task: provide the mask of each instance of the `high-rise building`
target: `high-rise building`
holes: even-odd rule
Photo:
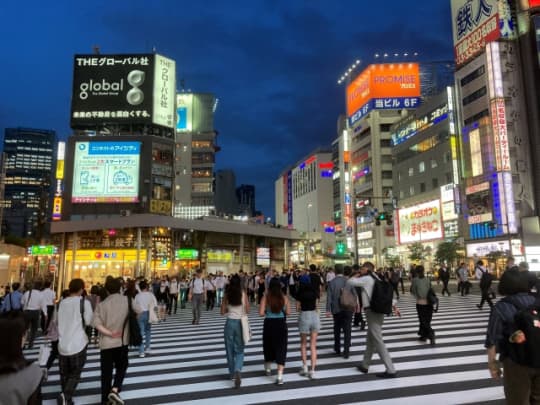
[[[458,129],[460,137],[463,177],[461,197],[467,227],[465,235],[466,256],[474,260],[494,254],[513,254],[518,261],[524,259],[524,250],[521,227],[521,218],[533,215],[538,209],[535,200],[533,162],[531,158],[531,137],[538,137],[527,125],[529,113],[538,114],[527,107],[523,81],[516,23],[517,2],[502,2],[493,0],[473,1],[452,0],[453,30],[457,70],[455,76],[456,84],[458,119]],[[503,268],[502,263],[497,263],[497,268]]]
[[[218,170],[215,175],[215,212],[217,216],[226,215],[238,215],[238,202],[236,194],[236,178],[233,170]]]
[[[217,137],[218,133],[214,128],[214,115],[217,104],[217,100],[214,95],[206,93],[178,93],[177,98],[177,110],[178,120],[176,129],[175,148],[175,174],[174,197],[174,216],[182,218],[194,218],[211,214],[215,211],[214,198],[214,177],[215,159],[216,153],[221,149],[217,145]]]
[[[243,184],[236,188],[236,195],[238,203],[239,215],[245,215],[252,218],[255,214],[256,201],[255,190],[255,186]]]
[[[275,198],[276,225],[295,229],[303,233],[305,240],[295,245],[290,253],[292,262],[313,262],[322,263],[325,256],[332,255],[335,250],[335,244],[332,197],[332,187],[333,165],[331,151],[324,149],[318,149],[297,163],[291,168],[284,170],[275,183]]]
[[[23,238],[33,238],[39,242],[48,235],[48,224],[52,195],[53,170],[55,166],[56,148],[57,140],[55,131],[39,129],[19,128],[6,128],[3,145],[3,157],[4,187],[2,225],[2,236],[11,235]]]

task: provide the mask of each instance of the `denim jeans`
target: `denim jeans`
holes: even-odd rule
[[[144,353],[145,350],[149,350],[151,345],[151,325],[149,321],[149,311],[144,311],[138,316],[138,321],[142,337],[144,338],[143,343],[139,347],[139,353]]]
[[[242,327],[240,319],[231,319],[227,318],[224,331],[225,347],[229,372],[231,377],[233,376],[236,371],[240,372],[243,366],[244,354],[244,344],[242,334]]]

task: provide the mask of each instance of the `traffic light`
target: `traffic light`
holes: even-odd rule
[[[381,221],[386,221],[387,223],[387,225],[392,225],[392,214],[390,214],[386,212],[380,212],[375,218],[375,222],[377,226],[381,225]]]
[[[337,242],[336,247],[336,251],[337,255],[344,255],[346,250],[346,247],[344,242]]]

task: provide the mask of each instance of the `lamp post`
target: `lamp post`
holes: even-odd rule
[[[306,213],[307,219],[307,230],[306,234],[307,240],[307,246],[305,254],[305,261],[306,267],[309,265],[308,260],[309,262],[310,249],[311,245],[310,238],[310,209],[312,206],[312,204],[308,202],[307,207]]]

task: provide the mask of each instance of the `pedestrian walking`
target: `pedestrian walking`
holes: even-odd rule
[[[538,353],[528,353],[529,350],[537,351],[539,346],[536,342],[531,344],[527,340],[524,331],[514,330],[515,325],[514,317],[519,311],[539,304],[535,297],[529,293],[527,277],[518,271],[506,270],[502,275],[498,288],[498,292],[506,297],[497,302],[491,310],[488,325],[485,344],[488,360],[488,368],[492,378],[498,381],[502,378],[506,403],[511,404],[540,404],[540,368],[533,367],[527,364],[529,360],[538,359]],[[529,335],[528,339],[539,339]]]
[[[12,291],[6,294],[3,301],[1,310],[0,312],[7,313],[9,312],[22,311],[22,300],[23,294],[19,291],[20,287],[20,283],[13,283],[12,287]]]
[[[213,310],[215,306],[216,296],[216,285],[214,281],[214,277],[211,273],[207,278],[206,291],[206,310]]]
[[[247,295],[242,289],[241,280],[238,275],[233,275],[229,283],[226,287],[220,310],[222,315],[226,315],[226,320],[224,330],[224,337],[229,376],[233,380],[235,388],[239,388],[241,384],[241,374],[244,358],[244,351],[245,345],[243,339],[243,333],[241,320],[242,316],[248,314],[250,309],[249,302]]]
[[[479,285],[481,292],[481,300],[479,304],[477,304],[477,308],[481,310],[485,301],[486,301],[491,309],[494,305],[491,299],[491,289],[492,281],[493,277],[488,268],[485,267],[483,261],[479,260],[476,265],[475,270],[475,276],[479,281]]]
[[[300,277],[299,282],[299,287],[296,300],[296,309],[299,314],[298,319],[298,325],[300,336],[301,355],[302,361],[302,367],[300,371],[300,375],[309,377],[311,379],[316,379],[315,373],[317,360],[317,339],[321,326],[319,314],[317,307],[318,297],[310,276],[306,274]],[[309,336],[310,358],[311,361],[309,370],[307,364],[307,348],[308,338]]]
[[[41,282],[35,282],[32,287],[31,283],[29,287],[22,297],[21,302],[26,319],[30,324],[30,328],[28,340],[28,348],[32,350],[34,341],[35,340],[40,322],[40,316],[46,318],[47,314],[47,305],[40,290],[41,286]]]
[[[164,276],[161,280],[159,286],[158,293],[155,295],[158,303],[158,318],[160,322],[165,322],[167,315],[168,302],[169,296],[169,283],[168,279]]]
[[[190,285],[188,300],[192,302],[192,309],[193,317],[192,324],[200,324],[200,319],[202,307],[206,299],[206,288],[205,281],[202,277],[202,270],[198,269],[195,274],[195,277],[191,280]]]
[[[24,340],[27,333],[27,323],[22,312],[18,311],[0,314],[0,359],[0,404],[12,405],[25,404],[34,405],[41,404],[41,384],[43,377],[43,372],[40,368],[37,362],[30,362],[24,357],[23,350]]]
[[[171,315],[174,310],[174,314],[178,313],[177,312],[178,301],[179,289],[179,285],[178,281],[176,277],[173,277],[170,282],[169,289],[168,294],[169,292],[168,301],[168,315]]]
[[[74,395],[78,384],[80,381],[82,370],[86,361],[88,341],[88,337],[86,333],[86,326],[91,324],[93,317],[92,307],[89,301],[85,300],[82,296],[84,288],[84,281],[81,279],[72,279],[69,284],[69,296],[62,300],[58,308],[57,318],[58,326],[58,342],[59,362],[61,390],[58,400],[59,404],[72,404]]]
[[[283,377],[283,373],[285,365],[287,352],[288,333],[286,321],[286,317],[290,314],[289,298],[283,295],[280,282],[276,277],[269,280],[269,287],[261,301],[259,312],[259,316],[264,316],[263,331],[263,346],[265,375],[271,376],[271,365],[274,361],[277,365],[277,376],[275,382],[276,386],[284,384]]]
[[[150,311],[154,311],[154,315],[157,308],[157,301],[153,293],[149,291],[149,284],[144,280],[139,283],[141,291],[135,298],[134,302],[136,307],[141,311],[138,316],[138,322],[143,340],[139,348],[139,357],[143,358],[146,356],[151,354],[151,332]]]
[[[419,340],[424,342],[429,339],[431,346],[435,346],[435,333],[431,326],[431,324],[433,313],[433,307],[427,300],[428,293],[431,288],[431,283],[429,278],[425,277],[425,271],[423,265],[416,266],[416,272],[417,276],[412,280],[411,292],[416,298],[416,308],[419,321]]]
[[[360,267],[361,277],[351,279],[350,283],[356,287],[357,286],[362,288],[361,300],[366,314],[367,325],[368,331],[367,330],[366,346],[362,363],[356,368],[363,373],[368,372],[372,357],[376,351],[386,368],[386,372],[375,374],[380,378],[392,378],[397,376],[392,360],[386,347],[383,340],[382,327],[385,315],[371,310],[370,305],[370,301],[373,296],[375,283],[381,281],[374,272],[374,265],[370,262],[366,262]],[[393,309],[394,313],[398,313],[395,303],[393,303]]]
[[[438,279],[442,282],[443,286],[441,294],[444,296],[445,291],[449,296],[451,295],[448,289],[448,286],[450,278],[450,271],[448,267],[444,264],[443,263],[440,267],[438,274]]]
[[[181,309],[185,309],[188,296],[189,285],[186,277],[183,277],[180,282],[179,284],[180,292],[180,307]]]
[[[108,277],[105,283],[105,288],[109,294],[106,299],[100,302],[97,307],[94,316],[94,325],[100,333],[100,342],[99,340],[100,354],[101,386],[101,398],[102,404],[106,404],[110,402],[114,404],[125,404],[120,396],[124,379],[129,365],[128,358],[129,329],[126,325],[128,322],[128,312],[130,298],[121,295],[121,282],[116,278]],[[139,312],[141,311],[133,302],[132,306],[134,311]],[[113,370],[114,372],[114,382],[113,379]]]
[[[344,274],[345,268],[339,264],[335,266],[335,273],[336,277],[329,283],[327,292],[326,313],[327,317],[333,316],[333,321],[334,343],[333,348],[336,355],[341,355],[341,334],[343,330],[343,357],[348,360],[349,356],[351,343],[351,333],[353,310],[343,309],[340,304],[340,297],[344,288],[348,288],[356,297],[356,292],[353,285],[347,285],[347,279]],[[350,276],[351,269],[347,265]]]
[[[359,298],[358,302],[358,306],[354,313],[353,322],[353,326],[357,327],[359,326],[361,331],[365,330],[366,322],[363,318],[362,313],[363,309],[361,300]],[[361,276],[360,267],[357,263],[352,266],[353,271],[351,277],[353,278],[357,278]],[[355,287],[355,290],[358,297],[362,296],[361,295],[361,287]],[[355,284],[352,281],[351,284]]]
[[[223,274],[223,272],[219,272],[216,278],[215,277],[216,295],[216,304],[219,308],[220,307],[223,299],[226,282],[226,278]],[[249,286],[249,282],[252,278],[253,277],[249,277],[248,282]]]
[[[457,271],[458,276],[459,280],[459,285],[458,290],[460,290],[462,296],[468,295],[470,290],[470,283],[468,280],[469,276],[469,272],[464,262],[463,261]]]
[[[43,332],[45,333],[47,331],[54,311],[56,299],[56,293],[52,290],[51,285],[51,281],[46,280],[43,285],[44,289],[41,291],[43,298],[47,311],[46,317],[42,317],[41,326]]]

